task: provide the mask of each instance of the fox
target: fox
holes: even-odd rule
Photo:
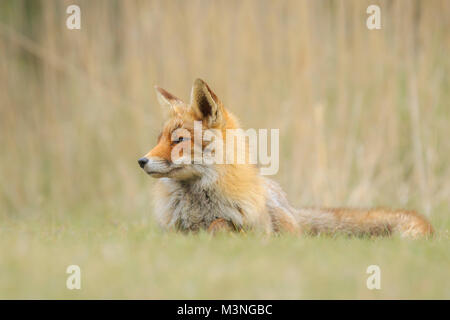
[[[192,161],[176,161],[175,149],[205,151],[208,147],[205,141],[197,142],[193,138],[195,122],[200,122],[203,130],[214,130],[224,134],[228,129],[241,129],[239,121],[223,104],[204,80],[196,79],[193,84],[189,104],[163,89],[155,85],[156,96],[161,106],[167,110],[168,116],[158,137],[156,146],[138,160],[139,166],[150,176],[157,179],[154,185],[154,213],[159,224],[163,229],[181,232],[198,232],[203,230],[213,234],[220,232],[243,232],[252,231],[270,235],[287,233],[298,235],[308,234],[315,235],[333,235],[341,233],[352,236],[389,236],[396,233],[405,238],[431,237],[433,233],[433,228],[426,218],[415,211],[380,208],[369,209],[312,207],[293,208],[288,201],[286,194],[277,182],[261,174],[255,164],[246,162],[242,163],[208,163]]]

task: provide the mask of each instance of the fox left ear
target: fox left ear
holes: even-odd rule
[[[158,101],[162,107],[173,107],[175,104],[179,104],[183,102],[178,98],[165,90],[164,89],[157,86],[155,86],[155,89],[157,96]]]
[[[218,125],[223,122],[224,112],[224,108],[221,102],[214,93],[204,81],[200,79],[196,79],[193,85],[191,93],[191,107],[193,111],[197,118],[202,120],[206,122],[208,126],[212,127]]]

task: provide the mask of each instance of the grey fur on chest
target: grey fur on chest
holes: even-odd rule
[[[185,183],[176,182],[172,182],[170,186],[171,192],[171,198],[169,206],[171,213],[171,220],[170,224],[179,230],[194,231],[202,229],[207,229],[214,220],[221,218],[233,222],[234,225],[238,226],[242,225],[242,217],[239,211],[239,204],[228,200],[222,196],[220,192],[213,185],[208,187]]]

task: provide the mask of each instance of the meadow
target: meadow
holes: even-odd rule
[[[368,31],[366,9],[373,1],[105,1],[18,1],[1,1],[0,7],[0,299],[167,298],[213,299],[217,298],[294,299],[449,299],[450,157],[450,1],[377,1],[381,9],[382,29]],[[136,160],[153,147],[166,113],[157,102],[153,86],[157,84],[187,101],[194,78],[204,78],[230,110],[239,116],[245,128],[280,128],[280,170],[273,178],[280,183],[294,206],[317,206],[388,207],[416,209],[429,218],[436,230],[434,239],[408,240],[397,238],[295,237],[284,235],[269,238],[251,234],[218,235],[182,235],[161,232],[153,219],[151,189],[154,181],[139,168]],[[82,274],[82,290],[66,289],[66,267],[79,264]],[[81,30],[66,29],[67,6],[76,3],[81,7]],[[376,264],[381,268],[381,290],[368,290],[366,267]]]

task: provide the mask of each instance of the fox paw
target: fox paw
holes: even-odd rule
[[[222,218],[218,218],[211,223],[208,229],[208,232],[212,234],[215,234],[221,232],[230,232],[234,231],[234,228],[232,224],[228,221]]]

